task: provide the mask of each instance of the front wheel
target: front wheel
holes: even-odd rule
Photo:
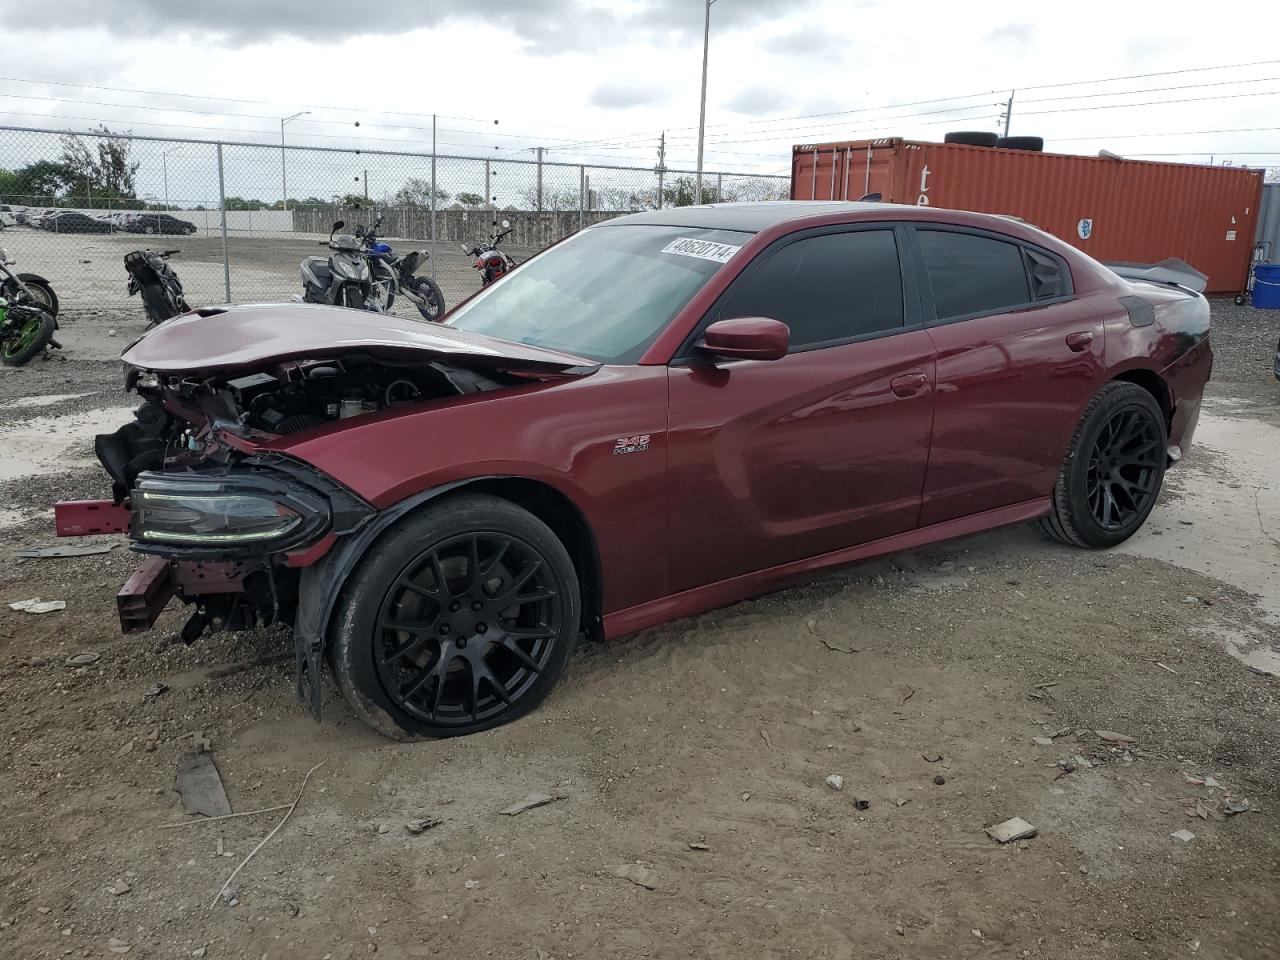
[[[523,716],[544,700],[564,670],[579,630],[580,598],[577,575],[564,545],[542,521],[507,500],[485,495],[463,495],[434,503],[398,523],[361,561],[338,603],[329,653],[336,683],[358,716],[377,731],[396,739],[457,736],[492,728]]]
[[[53,316],[43,311],[32,311],[28,317],[16,323],[0,344],[0,362],[7,366],[22,366],[43,351],[53,338],[56,327],[56,322]]]
[[[1053,492],[1051,513],[1040,522],[1044,531],[1061,542],[1083,547],[1102,548],[1118,545],[1136,533],[1153,509],[1161,488],[1167,457],[1167,429],[1164,414],[1153,395],[1138,385],[1119,381],[1109,383],[1091,399],[1077,428]]]
[[[364,296],[358,286],[352,285],[348,285],[343,287],[340,294],[343,306],[355,309],[363,309],[365,304]]]
[[[438,285],[428,277],[419,277],[412,280],[413,288],[421,302],[417,305],[420,313],[424,319],[433,322],[439,321],[443,316],[446,310],[444,296]]]

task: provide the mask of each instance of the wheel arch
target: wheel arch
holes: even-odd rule
[[[317,562],[301,569],[298,606],[294,624],[298,700],[309,706],[316,719],[320,718],[322,686],[319,682],[333,617],[340,597],[358,565],[371,548],[403,518],[441,499],[466,493],[482,493],[497,496],[524,508],[548,525],[565,546],[577,572],[582,593],[582,629],[591,640],[603,640],[603,573],[594,533],[581,509],[570,497],[548,483],[520,476],[492,475],[459,480],[423,491],[378,512],[359,530],[343,538]]]
[[[1143,367],[1134,367],[1113,374],[1110,382],[1126,382],[1134,384],[1144,389],[1152,395],[1157,402],[1165,418],[1166,431],[1171,428],[1175,405],[1174,398],[1169,383],[1155,370]]]

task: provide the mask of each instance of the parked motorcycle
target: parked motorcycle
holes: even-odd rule
[[[9,366],[20,366],[42,353],[49,345],[58,349],[61,345],[54,339],[57,323],[58,299],[46,280],[33,274],[15,273],[9,268],[16,262],[0,247],[0,362]]]
[[[345,306],[358,309],[364,309],[372,294],[372,277],[369,262],[363,253],[361,240],[354,235],[337,233],[346,225],[343,220],[334,223],[328,240],[319,242],[334,252],[329,256],[305,257],[299,268],[304,289],[302,297],[303,302]]]
[[[501,230],[495,229],[487,240],[472,247],[462,244],[463,251],[474,258],[473,268],[482,271],[482,287],[487,286],[503,276],[517,265],[506,252],[499,249],[498,244],[512,232],[510,221],[504,219],[501,223]],[[498,228],[498,221],[493,221],[493,227]]]
[[[415,304],[423,318],[432,322],[440,320],[445,311],[445,300],[439,287],[431,278],[414,276],[416,269],[430,254],[424,251],[413,251],[404,256],[396,256],[389,244],[378,240],[377,231],[383,221],[381,216],[366,230],[357,226],[355,235],[362,240],[364,253],[370,265],[372,299],[365,305],[383,313],[390,312],[396,296],[400,293]]]
[[[181,282],[168,261],[170,257],[179,253],[177,249],[158,251],[145,249],[133,251],[125,255],[124,262],[129,278],[127,290],[130,297],[140,293],[148,321],[148,329],[191,309],[186,300]]]

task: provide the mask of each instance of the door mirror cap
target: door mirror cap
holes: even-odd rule
[[[338,220],[333,223],[332,227],[331,232],[335,232],[345,226],[345,220]]]
[[[763,317],[740,317],[716,321],[707,327],[697,346],[704,352],[725,359],[775,360],[786,356],[789,344],[789,329],[786,324],[774,319]]]

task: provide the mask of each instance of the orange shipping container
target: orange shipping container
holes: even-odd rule
[[[1243,290],[1248,272],[1263,181],[1261,170],[1090,157],[906,140],[894,138],[794,146],[791,199],[856,200],[867,193],[880,193],[885,201],[1016,216],[1053,234],[1101,261],[1153,262],[1177,256],[1209,276],[1207,292],[1224,293]]]

